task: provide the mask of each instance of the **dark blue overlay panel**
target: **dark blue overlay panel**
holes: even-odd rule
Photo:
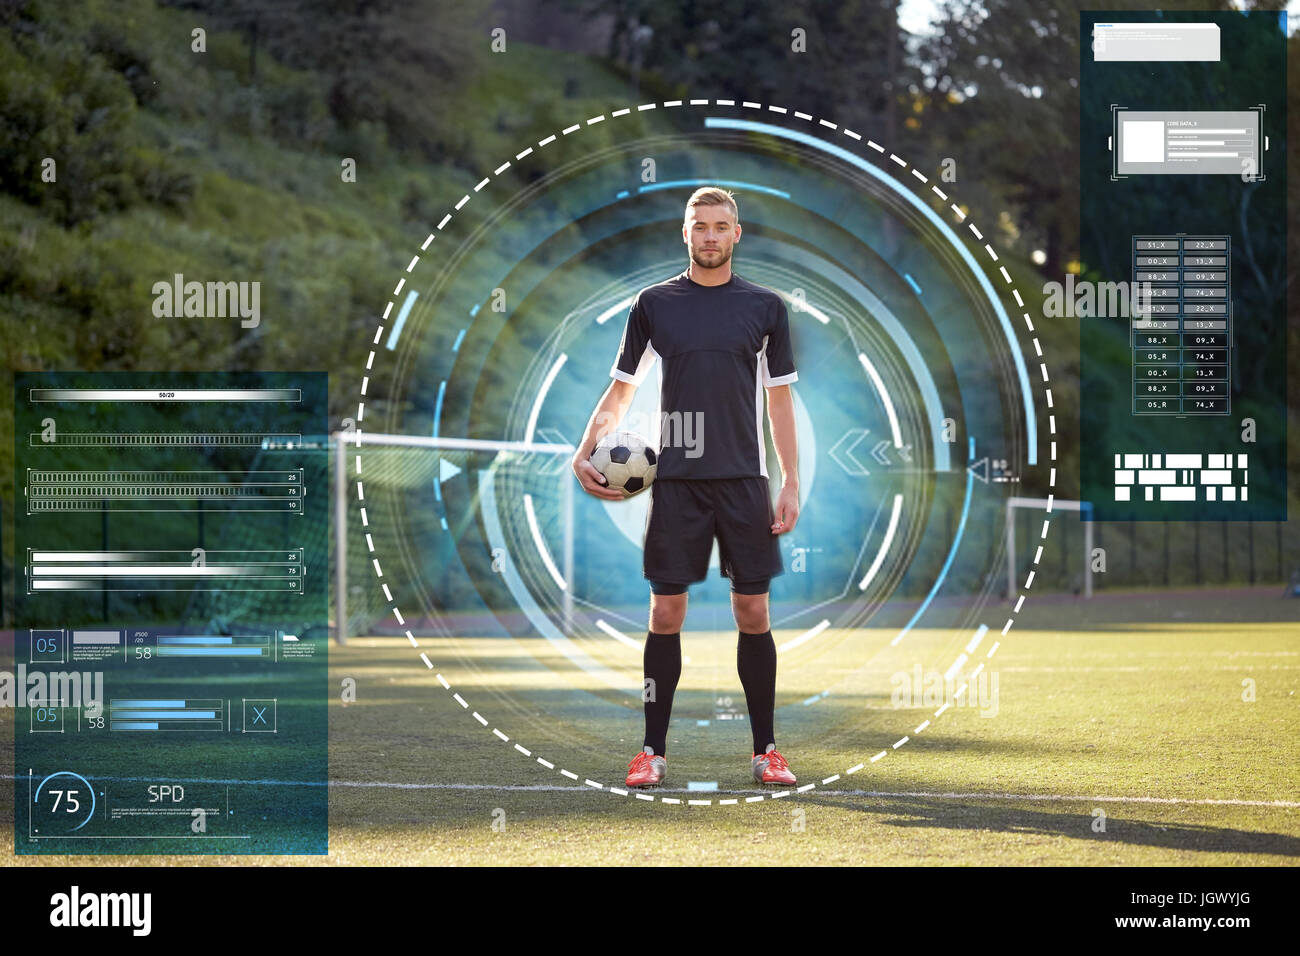
[[[1146,314],[1081,317],[1081,486],[1097,520],[1286,520],[1286,297],[1286,14],[1184,12],[1081,13],[1080,190],[1082,282],[1142,284],[1151,290]],[[1130,23],[1154,23],[1115,58],[1117,28],[1135,35]],[[1091,41],[1099,24],[1113,46],[1110,52],[1094,50]]]
[[[327,853],[327,564],[328,526],[327,375],[323,373],[67,373],[20,373],[15,380],[17,619],[15,642],[18,695],[15,726],[15,853],[155,853],[318,854]]]

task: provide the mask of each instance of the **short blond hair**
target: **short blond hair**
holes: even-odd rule
[[[731,192],[718,187],[708,186],[697,189],[686,202],[686,215],[689,215],[690,209],[695,206],[718,205],[724,205],[728,208],[734,219],[739,222],[738,208]]]

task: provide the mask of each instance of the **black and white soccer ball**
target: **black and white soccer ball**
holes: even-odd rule
[[[635,495],[649,487],[654,479],[657,468],[657,454],[644,438],[636,433],[628,431],[619,431],[602,436],[590,454],[590,462],[607,480],[609,487],[622,492],[625,498]]]

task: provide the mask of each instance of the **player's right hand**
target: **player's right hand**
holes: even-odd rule
[[[583,489],[591,495],[608,500],[622,501],[624,497],[622,493],[607,486],[607,482],[603,475],[591,464],[589,459],[581,456],[574,459],[572,465],[574,473]]]

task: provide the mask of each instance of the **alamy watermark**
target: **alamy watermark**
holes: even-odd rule
[[[1064,283],[1052,281],[1043,285],[1044,298],[1043,315],[1047,317],[1108,318],[1149,318],[1152,313],[1152,301],[1160,295],[1149,282],[1095,282],[1087,280],[1076,280],[1073,273],[1067,273]]]
[[[982,670],[970,680],[962,680],[950,673],[946,674],[936,671],[925,671],[919,663],[910,671],[898,671],[891,676],[891,706],[897,709],[922,707],[937,708],[946,704],[957,707],[976,707],[982,717],[995,717],[998,712],[998,673]]]
[[[83,892],[78,885],[72,885],[68,893],[55,893],[50,898],[49,926],[56,928],[127,928],[137,937],[149,936],[151,931],[152,894],[148,892]]]
[[[83,707],[86,718],[95,719],[103,715],[103,694],[104,672],[28,671],[25,664],[19,664],[16,674],[0,670],[0,707],[47,707],[57,702],[60,707]]]
[[[151,290],[154,296],[152,309],[154,316],[161,318],[204,317],[240,317],[242,328],[257,328],[260,323],[260,281],[185,281],[183,274],[177,273],[170,281],[164,280],[154,283]]]
[[[603,412],[597,416],[597,423],[602,427],[608,425],[615,428],[636,433],[645,438],[651,446],[659,449],[679,447],[685,449],[684,457],[692,459],[701,457],[704,453],[704,415],[703,411],[685,412],[675,410],[657,415],[630,412],[617,422],[613,413]]]

